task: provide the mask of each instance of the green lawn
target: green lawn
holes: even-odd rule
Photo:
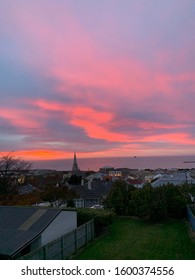
[[[149,260],[156,259],[167,260],[165,259],[176,260],[195,259],[195,242],[189,234],[189,226],[185,220],[175,220],[169,221],[158,224],[153,224],[138,220],[131,219],[127,217],[117,217],[114,222],[109,228],[107,233],[103,236],[94,240],[78,253],[74,257],[74,259],[85,260],[89,259],[96,260],[94,259],[103,260],[112,260],[116,259],[121,260],[129,260],[127,259],[142,260],[147,259]]]

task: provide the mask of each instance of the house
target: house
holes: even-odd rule
[[[116,177],[114,178],[118,177],[116,178],[121,177],[122,177],[122,171],[117,169],[113,169],[115,170],[110,170],[108,175],[112,177]]]
[[[77,214],[74,210],[68,211],[57,209],[48,208],[32,207],[1,206],[0,207],[0,259],[16,259],[40,247],[45,245],[54,240],[73,230],[77,227]]]
[[[105,174],[98,172],[97,173],[91,174],[85,178],[88,180],[92,180],[90,181],[96,180],[100,180],[100,181],[104,180]]]
[[[80,208],[80,207],[84,208],[91,207],[95,205],[101,205],[104,199],[107,195],[111,188],[112,184],[111,182],[103,182],[98,180],[95,180],[91,181],[87,181],[89,182],[83,185],[70,185],[69,188],[75,192],[77,196],[74,200],[76,208]]]
[[[142,188],[144,184],[143,180],[142,180],[138,178],[129,178],[126,180],[127,184],[135,186],[137,188]]]
[[[152,187],[157,187],[169,184],[174,184],[172,185],[178,186],[183,185],[185,183],[191,184],[195,184],[195,179],[191,177],[191,176],[190,172],[178,172],[170,174],[165,174],[158,178],[153,182],[151,184]]]
[[[114,171],[114,167],[108,166],[104,166],[100,168],[99,171],[100,173],[107,174],[108,176],[109,172],[110,171]]]

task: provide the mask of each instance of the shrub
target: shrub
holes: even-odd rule
[[[113,212],[104,210],[102,209],[81,208],[80,207],[77,211],[77,222],[78,226],[89,221],[89,220],[94,219],[95,234],[98,235],[100,235],[107,227],[109,225],[112,223],[115,216],[115,215]]]
[[[75,203],[73,199],[69,199],[68,201],[67,199],[67,207],[70,208],[75,208]]]
[[[161,221],[168,217],[175,218],[181,218],[185,217],[186,213],[186,209],[187,201],[186,196],[182,189],[178,186],[175,186],[170,184],[164,186],[153,188],[148,186],[138,190],[134,192],[132,196],[135,210],[135,215],[141,218],[147,218],[152,221]]]
[[[186,213],[187,198],[182,188],[183,187],[177,186],[177,187],[173,185],[170,184],[165,186],[164,185],[163,189],[166,197],[167,209],[168,216],[175,218],[181,218],[185,217]]]
[[[114,182],[110,191],[107,197],[104,202],[105,207],[109,209],[114,209],[115,213],[118,215],[131,215],[132,213],[132,205],[131,201],[132,193],[134,192],[135,188],[134,186],[130,186],[125,182],[120,180],[115,182]]]
[[[153,188],[150,184],[145,185],[142,189],[138,189],[134,187],[129,186],[123,182],[119,181],[114,183],[112,188],[105,201],[105,206],[109,209],[113,209],[117,215],[131,215],[157,222],[165,219],[166,218],[184,218],[186,215],[186,206],[188,202],[189,198],[189,193],[193,193],[194,188],[188,185],[184,186],[174,186],[173,184],[169,184],[162,186]]]

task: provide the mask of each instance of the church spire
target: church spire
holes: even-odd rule
[[[74,153],[74,157],[72,169],[72,173],[77,173],[79,171],[77,162],[76,153],[75,151]]]

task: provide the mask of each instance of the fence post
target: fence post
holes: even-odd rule
[[[95,219],[91,220],[91,226],[92,236],[92,240],[95,236],[95,229],[94,220]]]
[[[87,243],[88,242],[87,237],[87,222],[85,225],[85,243]]]

